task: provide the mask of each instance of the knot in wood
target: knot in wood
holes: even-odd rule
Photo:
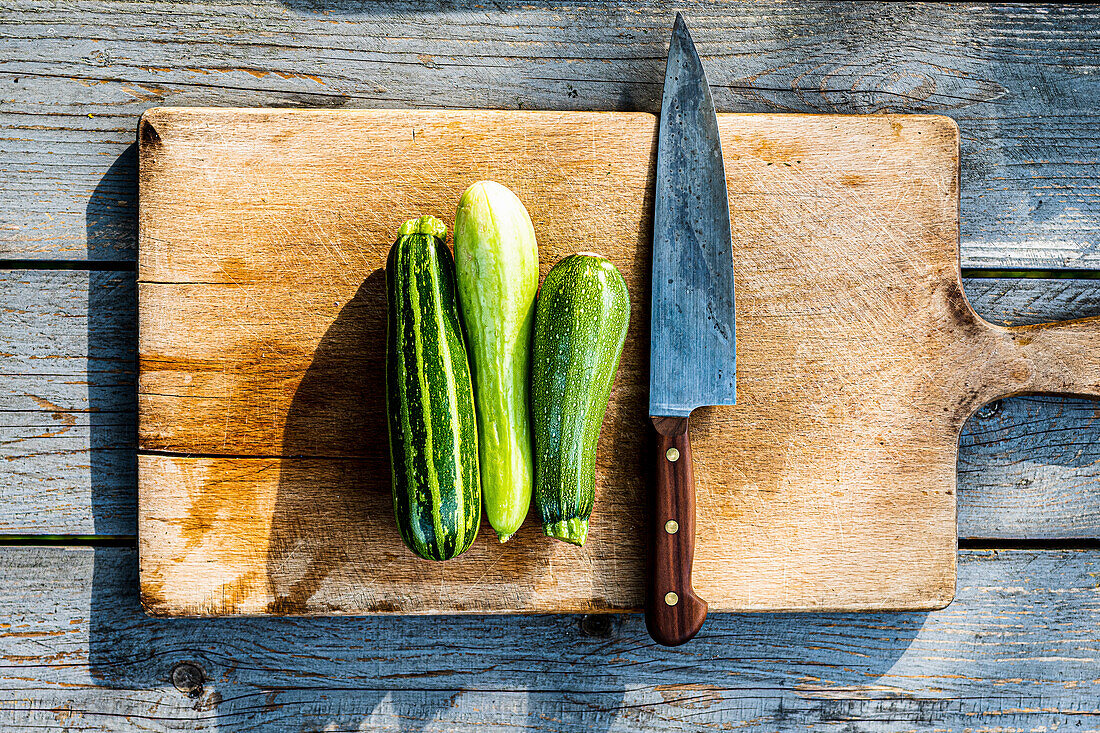
[[[980,419],[991,419],[997,416],[1001,412],[1002,406],[1001,400],[995,400],[979,408],[976,412],[976,416]]]
[[[204,675],[202,669],[193,663],[183,662],[176,665],[171,672],[171,679],[174,686],[181,692],[192,698],[197,698],[203,693]]]
[[[610,614],[588,614],[582,617],[580,625],[581,631],[585,636],[597,638],[610,638],[613,628],[613,622]]]

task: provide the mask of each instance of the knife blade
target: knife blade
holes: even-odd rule
[[[688,433],[690,411],[702,405],[735,405],[736,389],[734,279],[731,229],[724,165],[715,109],[702,64],[682,16],[677,14],[669,46],[658,133],[652,269],[650,379],[650,416],[657,433],[655,508],[650,536],[646,610],[647,627],[658,644],[679,645],[694,637],[705,619],[708,604],[694,593],[691,582],[695,522],[693,469]]]

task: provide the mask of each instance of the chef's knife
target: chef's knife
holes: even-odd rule
[[[679,645],[692,638],[704,622],[708,604],[694,594],[691,581],[695,523],[692,458],[688,437],[689,414],[697,406],[735,404],[735,327],[732,241],[725,173],[715,109],[702,65],[683,18],[677,13],[668,54],[658,133],[652,272],[650,379],[650,415],[657,432],[655,507],[650,535],[646,620],[651,636],[662,645]]]

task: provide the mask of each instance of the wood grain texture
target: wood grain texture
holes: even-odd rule
[[[0,270],[0,532],[22,534],[133,534],[136,526],[136,292],[134,273]]]
[[[545,269],[567,252],[588,248],[601,231],[617,232],[604,251],[623,272],[635,303],[646,303],[649,171],[638,151],[652,151],[653,117],[573,114],[153,110],[142,126],[140,448],[154,452],[139,463],[139,519],[148,607],[156,613],[266,613],[594,610],[640,607],[640,480],[624,467],[640,466],[645,317],[634,318],[604,436],[599,478],[605,509],[587,547],[569,556],[527,537],[502,551],[482,543],[443,570],[407,562],[379,517],[386,515],[379,384],[381,311],[379,268],[396,221],[426,211],[445,212],[474,178],[496,176],[519,192],[532,214]],[[695,588],[716,610],[926,608],[947,603],[953,589],[956,447],[963,422],[976,407],[1003,394],[1040,390],[1096,394],[1100,372],[1089,351],[1100,332],[1096,321],[1005,330],[979,320],[966,303],[957,274],[957,130],[943,117],[722,116],[738,270],[738,317],[743,325],[738,408],[701,410],[696,417],[699,488]],[[313,482],[302,464],[271,459],[302,454],[362,460]],[[475,588],[498,574],[513,591],[488,596]],[[198,460],[194,455],[254,456],[267,463]],[[283,503],[326,521],[305,521],[281,510]]]
[[[0,257],[133,259],[136,194],[132,142],[136,118],[156,105],[554,109],[657,111],[665,56],[674,10],[657,3],[500,4],[492,9],[443,3],[367,7],[353,0],[323,3],[99,1],[76,5],[58,0],[30,0],[2,7],[5,53],[0,60],[0,177]],[[1100,87],[1093,69],[1098,48],[1096,7],[987,5],[846,5],[789,2],[743,3],[701,2],[684,9],[708,69],[718,110],[739,112],[940,113],[954,117],[963,129],[963,263],[983,267],[1094,268],[1100,260],[1100,202],[1093,182],[1100,174],[1095,143]]]
[[[1014,572],[967,575],[973,552],[960,556],[960,596],[948,612],[924,615],[716,617],[715,635],[670,655],[653,655],[635,616],[610,617],[611,639],[578,637],[576,617],[377,619],[157,621],[137,613],[135,558],[124,550],[84,550],[30,549],[18,572],[3,560],[0,621],[22,627],[0,630],[0,726],[6,730],[352,730],[521,728],[540,731],[745,728],[851,730],[1096,729],[1095,676],[1081,630],[1096,629],[1091,578],[1077,554],[1050,563],[1024,552]],[[135,251],[136,167],[131,146],[137,114],[156,104],[420,106],[655,110],[670,10],[607,5],[456,7],[450,4],[369,8],[358,2],[52,2],[0,3],[0,257],[132,259]],[[1095,7],[748,5],[698,3],[689,10],[707,56],[728,68],[729,85],[714,89],[721,110],[944,111],[963,127],[963,258],[973,266],[1090,267],[1096,253]],[[36,306],[86,273],[51,273],[50,295],[0,282],[0,532],[134,532],[132,480],[99,480],[106,429],[89,413],[38,407],[26,394],[77,394],[88,377],[64,358],[48,374],[9,356],[34,342],[7,338],[21,329],[46,339],[84,339],[80,298],[51,310]],[[968,422],[959,453],[959,522],[963,537],[1096,537],[1100,531],[1096,413],[1091,403],[1055,398],[1014,398]],[[1097,306],[1086,283],[1011,284],[968,282],[967,291],[979,312],[986,301],[1014,320],[1046,305],[1076,317]],[[197,660],[217,682],[193,700],[171,686],[171,666]],[[107,321],[134,317],[109,305],[96,311]],[[135,430],[128,404],[117,413],[121,429]],[[479,664],[468,678],[461,673],[472,654]],[[117,506],[106,524],[96,507]],[[479,640],[458,649],[454,638]]]
[[[961,552],[958,597],[947,610],[929,613],[754,615],[713,614],[692,644],[668,650],[649,640],[641,615],[603,616],[604,625],[570,615],[168,620],[145,617],[138,605],[135,552],[124,548],[24,548],[0,548],[0,639],[0,727],[9,730],[292,731],[444,731],[527,730],[542,733],[655,730],[852,731],[1097,730],[1095,632],[1100,625],[1096,580],[1100,557],[1096,552],[1037,551]],[[184,662],[199,666],[206,681],[193,697],[172,685],[172,669]]]
[[[0,361],[0,497],[0,534],[136,534],[136,313],[135,274],[121,272],[47,271],[0,271],[0,339],[6,357]],[[963,430],[958,463],[958,522],[960,537],[1044,539],[1100,536],[1100,430],[1094,402],[1053,397],[1010,398],[972,416]],[[978,313],[995,322],[1016,325],[1100,314],[1100,286],[1095,281],[1064,279],[970,279],[964,281],[965,292]],[[109,379],[110,371],[96,367],[88,377],[88,353],[100,355],[92,363],[127,365]],[[41,351],[41,343],[53,344],[48,352]],[[37,367],[49,362],[48,372]]]
[[[1096,447],[1100,429],[1100,406],[1095,401],[1071,400],[1045,396],[1016,398],[996,402],[980,410],[970,419],[960,441],[958,468],[958,524],[960,537],[1039,540],[1043,539],[1097,538],[1100,534],[1100,505],[1097,482],[1100,452]],[[1036,449],[1024,449],[1019,439],[1026,434]]]

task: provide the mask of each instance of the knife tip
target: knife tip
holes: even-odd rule
[[[673,39],[677,39],[681,45],[687,45],[692,43],[691,36],[684,19],[681,13],[677,12],[672,33]]]

